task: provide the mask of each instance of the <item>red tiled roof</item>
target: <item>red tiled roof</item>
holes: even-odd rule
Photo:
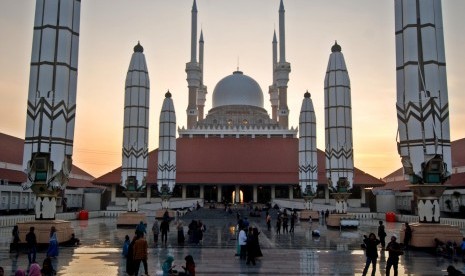
[[[397,180],[399,181],[395,181],[387,182],[385,186],[375,188],[374,190],[384,190],[403,191],[408,191],[411,189],[407,186],[411,183],[407,180]],[[456,173],[458,174],[453,174],[451,178],[447,181],[444,184],[444,185],[452,188],[463,187],[465,186],[465,173]]]
[[[0,168],[0,179],[5,179],[9,181],[9,183],[15,183],[20,184],[26,181],[26,175],[25,173],[21,171],[13,170],[8,169]]]
[[[0,133],[0,161],[13,164],[22,164],[23,158],[23,154],[24,140],[19,138],[15,137],[2,133]]]
[[[385,177],[386,181],[387,181],[385,186],[376,188],[376,189],[383,190],[406,191],[411,190],[406,186],[411,184],[408,180],[396,180],[403,178],[403,168],[400,168]],[[451,146],[452,168],[465,166],[465,138],[464,138],[451,142]],[[465,173],[457,173],[452,175],[450,179],[443,184],[451,187],[465,187]],[[393,178],[397,178],[394,182],[389,180]]]
[[[176,182],[182,184],[195,183],[222,184],[254,184],[258,183],[267,184],[298,184],[298,139],[294,138],[221,138],[212,137],[208,138],[177,138],[177,155]],[[354,182],[361,185],[376,186],[384,185],[384,182],[356,168]],[[121,177],[121,167],[95,179],[93,183],[102,185],[119,184]],[[325,159],[323,151],[318,151],[318,173],[319,183],[323,184],[327,183],[325,172]],[[148,169],[147,183],[156,184],[156,165],[151,165]],[[157,164],[158,149],[149,153],[148,164]]]
[[[0,162],[3,162],[12,164],[22,166],[23,158],[24,144],[24,140],[19,138],[15,137],[2,133],[0,133]],[[72,167],[71,174],[79,178],[70,178],[69,182],[68,187],[74,188],[97,187],[90,182],[92,181],[80,179],[83,178],[94,178],[93,176],[74,165]],[[26,181],[26,176],[23,171],[2,168],[0,171],[0,179],[7,179],[11,183],[22,183]]]

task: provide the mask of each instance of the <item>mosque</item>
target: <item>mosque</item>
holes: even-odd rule
[[[287,84],[289,80],[290,64],[285,58],[284,5],[280,2],[279,49],[278,55],[278,41],[275,32],[272,43],[273,59],[273,82],[269,87],[271,107],[271,117],[265,108],[264,93],[260,86],[253,78],[238,70],[220,80],[216,85],[212,94],[212,107],[205,115],[204,108],[208,93],[203,81],[203,33],[201,32],[198,44],[199,49],[197,62],[197,6],[194,0],[192,11],[191,59],[186,65],[188,88],[187,127],[178,127],[175,147],[175,183],[172,193],[172,200],[195,199],[207,202],[249,202],[268,203],[278,199],[299,201],[303,196],[299,182],[299,144],[298,129],[288,126],[289,109],[287,105]],[[375,209],[371,188],[384,185],[384,182],[354,167],[352,193],[349,203],[351,207],[369,207]],[[107,186],[111,192],[108,205],[125,205],[127,201],[121,182],[122,166],[95,179],[92,183],[101,186]],[[141,202],[159,202],[160,188],[157,184],[157,167],[160,149],[156,149],[148,153],[147,170],[144,193],[141,197]],[[333,204],[325,164],[325,152],[317,150],[318,167],[317,174],[317,187],[314,201],[323,204]],[[341,52],[341,48],[336,42],[331,52]],[[133,50],[142,53],[143,49],[139,44]],[[160,137],[164,134],[160,128]]]

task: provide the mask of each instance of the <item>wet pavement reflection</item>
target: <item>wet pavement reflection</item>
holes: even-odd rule
[[[285,233],[277,235],[274,230],[268,231],[263,217],[259,218],[249,218],[250,224],[260,229],[260,245],[264,256],[258,260],[256,266],[248,266],[236,256],[236,216],[216,211],[211,216],[207,209],[198,214],[207,228],[201,245],[186,243],[183,247],[177,244],[176,222],[171,222],[167,246],[154,246],[151,229],[154,217],[148,217],[147,238],[149,245],[149,257],[148,262],[150,275],[161,275],[161,265],[168,255],[174,256],[178,270],[184,263],[184,257],[189,254],[195,259],[197,275],[361,275],[365,261],[364,253],[360,247],[364,234],[372,232],[377,233],[378,221],[361,221],[361,225],[357,230],[345,229],[327,229],[323,222],[315,221],[311,223],[307,221],[297,223],[293,234]],[[125,275],[125,258],[120,254],[125,235],[133,235],[134,229],[116,228],[116,218],[99,218],[82,221],[72,221],[75,233],[81,241],[80,247],[60,247],[60,255],[52,261],[58,275]],[[407,251],[399,260],[399,275],[447,275],[446,268],[451,264],[464,272],[465,268],[463,261],[456,262],[421,251]],[[16,269],[27,269],[27,254],[23,252],[17,255],[8,251],[11,238],[11,228],[0,228],[0,266],[4,267],[6,275],[13,275]],[[388,253],[380,250],[377,275],[385,275],[385,267]],[[394,234],[398,235],[401,223],[385,223],[388,237]],[[184,227],[184,232],[187,236],[187,226],[193,219],[187,216],[180,219]],[[45,252],[38,252],[37,259],[40,265],[45,257]],[[311,231],[318,229],[321,234],[320,238],[312,237]]]

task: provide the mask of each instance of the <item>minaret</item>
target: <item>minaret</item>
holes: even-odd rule
[[[199,64],[201,72],[200,84],[200,88],[198,90],[197,95],[197,99],[198,119],[199,121],[203,119],[204,117],[204,108],[206,99],[207,89],[203,82],[204,70],[204,45],[203,32],[201,29],[201,32],[199,42]]]
[[[396,67],[397,75],[397,101],[396,105],[398,126],[398,148],[405,174],[409,177],[410,186],[418,202],[418,213],[420,222],[428,222],[439,223],[440,217],[440,207],[438,199],[446,188],[441,185],[451,176],[452,165],[451,158],[448,95],[441,1],[437,0],[407,1],[395,0]]]
[[[122,185],[126,190],[126,195],[128,198],[128,212],[138,212],[138,199],[140,194],[146,186],[148,151],[149,119],[150,87],[149,79],[145,56],[143,53],[143,47],[138,43],[134,48],[126,78],[125,87],[125,96],[124,119],[122,156]]]
[[[56,215],[57,195],[64,192],[67,185],[72,163],[75,117],[78,62],[80,12],[81,0],[65,0],[61,1],[37,1],[35,14],[28,97],[26,127],[23,161],[23,167],[27,176],[23,189],[31,188],[36,195],[35,210],[35,216],[37,220],[54,220]]]
[[[306,209],[311,209],[311,202],[316,193],[318,182],[317,157],[316,136],[316,119],[313,104],[310,93],[307,91],[304,95],[304,100],[303,98],[299,119],[299,184],[306,203]]]
[[[281,127],[288,128],[288,122],[289,110],[287,104],[287,86],[289,79],[289,74],[291,70],[290,63],[286,62],[285,53],[285,12],[283,2],[282,0],[280,1],[279,16],[279,47],[279,62],[276,69],[276,81],[278,89],[279,97],[278,118],[279,116],[278,122]]]
[[[277,46],[276,31],[274,31],[272,45],[272,76],[273,81],[271,86],[270,84],[269,89],[270,99],[272,110],[272,119],[276,121],[278,121],[277,114],[278,106],[279,102],[278,93],[276,82],[276,78],[277,58]]]
[[[347,213],[347,198],[350,194],[348,193],[353,184],[353,170],[354,172],[353,157],[352,126],[351,111],[351,100],[350,81],[344,58],[341,52],[341,47],[336,43],[332,46],[324,83],[325,114],[326,172],[330,187],[335,191],[334,195],[336,199],[336,211],[339,213]],[[343,198],[337,198],[338,194],[343,196]]]
[[[173,101],[171,97],[171,93],[168,91],[165,95],[160,116],[158,157],[157,174],[157,184],[161,195],[163,208],[166,209],[169,207],[169,198],[170,198],[176,183],[176,116]]]
[[[191,58],[190,62],[186,63],[186,68],[188,87],[188,97],[187,120],[187,129],[193,128],[197,120],[198,115],[197,104],[197,91],[200,87],[201,77],[201,70],[199,65],[196,60],[197,48],[196,50],[197,42],[197,11],[196,0],[194,0],[192,8],[191,25]]]

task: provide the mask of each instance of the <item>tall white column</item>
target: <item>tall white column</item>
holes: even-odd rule
[[[398,150],[405,174],[409,176],[410,187],[416,198],[420,222],[439,223],[440,218],[439,199],[445,188],[441,185],[450,178],[452,168],[448,100],[448,94],[441,0],[408,1],[404,0],[395,0],[396,65],[397,81],[397,101],[396,105],[398,126]]]
[[[343,54],[339,45],[336,42],[332,47],[324,82],[325,114],[325,141],[326,147],[325,151],[326,159],[326,174],[332,189],[338,192],[347,192],[353,187],[353,172],[354,171],[353,158],[352,126],[351,107],[351,98],[350,81]]]
[[[126,78],[125,87],[124,116],[122,158],[122,186],[130,191],[140,191],[145,188],[146,184],[148,153],[149,115],[150,93],[150,84],[146,62],[142,47],[139,42],[134,48]]]
[[[176,181],[176,116],[173,101],[171,97],[171,93],[168,91],[165,95],[160,116],[159,139],[157,181],[158,187],[163,197],[168,200],[173,191]]]
[[[299,184],[303,196],[310,197],[315,195],[318,183],[317,149],[316,144],[316,118],[310,93],[307,91],[304,95],[304,99],[302,102],[299,119]]]
[[[23,158],[23,167],[27,176],[23,189],[31,188],[36,195],[36,219],[54,220],[56,212],[56,197],[67,186],[72,163],[76,103],[76,99],[81,0],[64,0],[60,1],[36,1],[28,96],[26,120],[26,128]]]
[[[235,202],[238,203],[240,202],[240,187],[239,185],[235,185]]]
[[[396,102],[399,136],[398,147],[405,173],[410,176],[412,184],[423,183],[443,183],[449,176],[452,168],[451,159],[448,96],[442,15],[441,0],[404,1],[395,0],[396,59],[397,85],[397,104]],[[424,173],[427,167],[428,162],[439,155],[441,162],[440,169],[437,173],[437,181],[426,179]]]

